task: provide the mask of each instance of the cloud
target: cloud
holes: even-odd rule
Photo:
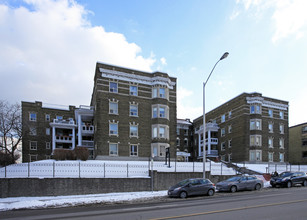
[[[25,0],[26,7],[13,7],[0,3],[0,74],[2,83],[0,90],[1,98],[14,101],[30,101],[39,100],[50,103],[79,105],[80,104],[89,104],[91,95],[96,61],[108,63],[151,72],[151,67],[156,61],[153,55],[144,58],[141,54],[142,50],[139,46],[126,40],[125,36],[119,33],[108,32],[101,26],[93,26],[87,16],[90,12],[76,2],[69,0],[54,1],[50,0]]]
[[[271,18],[274,23],[275,28],[274,33],[271,40],[275,43],[278,41],[288,37],[293,36],[297,39],[302,37],[306,35],[307,25],[307,15],[306,11],[307,5],[307,0],[282,0],[284,1],[276,0],[259,0],[255,1],[251,0],[238,0],[236,4],[243,4],[245,10],[253,13],[258,20],[265,12],[271,12],[272,10]],[[238,15],[237,10],[233,14],[232,19]]]
[[[193,91],[191,91],[185,88],[181,87],[179,87],[177,91],[177,118],[183,119],[188,118],[192,120],[193,120],[202,115],[202,110],[203,112],[202,104],[201,107],[194,107],[195,105],[200,103],[191,103],[191,99],[187,98],[194,95]]]
[[[163,57],[160,59],[160,61],[162,65],[167,65],[166,59]]]

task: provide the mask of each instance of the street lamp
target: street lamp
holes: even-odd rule
[[[203,178],[206,178],[205,171],[206,173],[206,165],[205,167],[206,159],[206,129],[205,112],[205,87],[212,73],[216,66],[219,62],[220,61],[226,58],[230,54],[227,52],[225,52],[222,56],[216,63],[212,69],[207,79],[203,84]],[[208,141],[210,141],[209,139]]]

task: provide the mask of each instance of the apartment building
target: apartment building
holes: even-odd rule
[[[205,139],[207,156],[213,159],[217,156],[223,160],[234,162],[240,162],[244,161],[251,162],[284,162],[288,160],[287,156],[289,148],[288,117],[288,102],[263,96],[259,93],[243,93],[206,114],[206,135]],[[201,116],[193,121],[194,127],[194,150],[197,155],[198,159],[202,159],[203,147],[203,117]]]
[[[177,160],[180,161],[188,161],[193,160],[193,155],[191,154],[192,150],[193,138],[193,125],[190,119],[177,119],[177,131],[176,129],[177,137],[176,141],[177,153]]]
[[[303,124],[296,125],[289,128],[289,161],[290,163],[299,164],[307,164],[307,123],[301,123]]]
[[[158,72],[151,73],[105,64],[101,63],[97,63],[94,81],[94,86],[91,104],[94,108],[95,112],[94,122],[95,130],[94,138],[95,144],[95,154],[97,159],[123,159],[146,160],[152,156],[157,160],[164,159],[166,150],[170,150],[171,157],[174,158],[176,150],[176,78],[170,77],[166,73]]]
[[[68,106],[52,105],[36,101],[37,102],[22,102],[22,130],[23,134],[22,145],[22,162],[28,162],[46,159],[50,159],[54,150],[57,149],[68,149],[72,150],[78,146],[87,147],[91,157],[93,157],[94,143],[93,138],[94,132],[92,123],[93,119],[93,110],[87,106],[81,106],[77,108],[74,106]]]

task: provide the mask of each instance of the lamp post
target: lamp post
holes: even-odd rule
[[[220,61],[226,58],[230,54],[227,52],[225,52],[222,56],[216,63],[212,69],[207,79],[203,84],[203,178],[206,178],[206,174],[205,176],[206,170],[206,164],[205,166],[206,160],[206,128],[205,111],[205,87],[208,81],[216,66],[219,62]],[[208,141],[210,141],[209,139]]]

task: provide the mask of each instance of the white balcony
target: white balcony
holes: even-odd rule
[[[59,142],[63,143],[72,143],[73,141],[73,136],[61,135],[55,135],[55,140],[58,144]]]
[[[76,125],[73,119],[68,120],[60,119],[54,119],[53,122],[50,123],[51,127],[61,128],[74,129],[72,128],[76,127]]]
[[[94,134],[94,126],[92,125],[82,125],[82,134]]]
[[[217,145],[218,143],[218,138],[211,138],[210,140],[210,144],[213,145]],[[208,139],[206,139],[206,145],[208,145]]]
[[[82,142],[82,146],[85,147],[89,147],[90,148],[94,147],[94,141],[89,141],[83,140]]]

